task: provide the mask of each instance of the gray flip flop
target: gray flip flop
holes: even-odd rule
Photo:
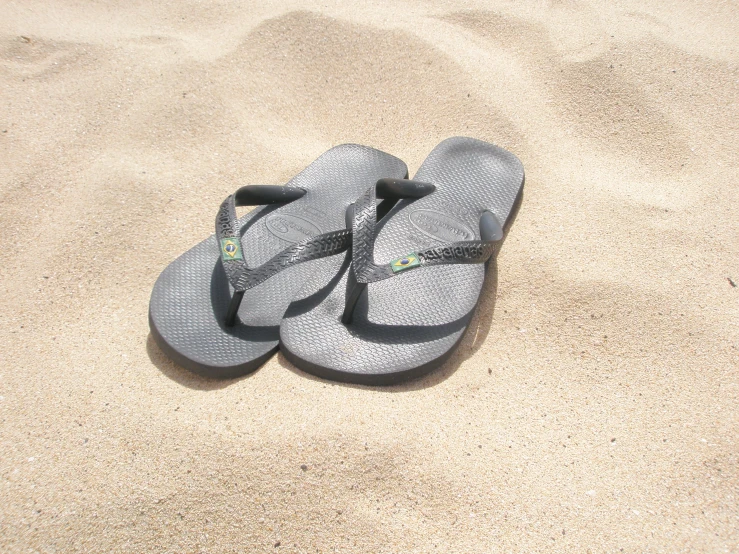
[[[370,184],[383,177],[407,177],[407,166],[400,160],[386,153],[364,146],[350,144],[333,147],[284,186],[245,186],[224,201],[216,219],[216,233],[179,257],[164,270],[154,285],[150,301],[149,318],[152,336],[163,352],[179,365],[200,375],[216,378],[232,378],[255,370],[275,352],[278,346],[280,321],[288,305],[313,272],[323,273],[340,265],[346,256],[337,256],[350,246],[351,234],[346,225],[346,209]],[[263,205],[237,220],[235,207],[240,205]]]
[[[326,267],[295,297],[280,325],[280,349],[293,364],[310,373],[333,380],[375,385],[391,384],[422,375],[446,362],[463,337],[478,303],[489,260],[495,257],[522,200],[524,170],[517,157],[504,149],[471,138],[453,138],[443,141],[429,155],[413,179],[421,198],[399,201],[378,223],[375,196],[384,196],[389,183],[381,179],[355,203],[352,216],[353,239],[350,264],[346,263],[339,269]]]

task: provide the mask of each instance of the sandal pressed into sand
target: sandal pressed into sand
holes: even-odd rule
[[[216,221],[216,233],[178,257],[161,274],[153,288],[149,310],[150,333],[162,351],[180,366],[205,377],[232,378],[253,371],[266,361],[278,348],[280,322],[290,302],[313,273],[336,273],[345,258],[339,255],[351,245],[351,232],[346,227],[346,209],[369,185],[382,177],[403,178],[407,176],[406,164],[391,155],[365,146],[349,144],[331,148],[284,186],[245,186],[227,198],[220,207]],[[237,220],[235,206],[261,205]]]
[[[408,186],[415,186],[416,197],[398,201],[378,222],[376,196],[387,196],[388,188],[402,186],[392,180],[382,180],[367,189],[351,210],[352,251],[339,273],[329,266],[319,270],[288,308],[280,327],[280,349],[293,364],[308,372],[324,378],[370,385],[392,384],[428,373],[446,361],[460,342],[478,304],[489,262],[497,253],[521,203],[524,179],[523,166],[515,155],[499,147],[471,138],[450,138],[439,144],[428,156]]]

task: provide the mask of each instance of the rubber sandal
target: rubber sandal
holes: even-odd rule
[[[378,222],[375,199],[388,185],[382,180],[367,190],[353,207],[351,264],[345,263],[341,274],[323,288],[309,283],[289,307],[280,326],[280,347],[287,359],[301,369],[324,378],[370,385],[386,385],[421,376],[444,363],[462,339],[479,300],[489,260],[496,256],[521,203],[524,179],[523,165],[514,154],[492,145],[472,138],[450,138],[438,145],[425,160],[414,179],[420,198],[400,201]],[[315,275],[316,282],[328,283],[331,275]]]
[[[368,147],[350,144],[333,147],[284,186],[245,186],[227,198],[220,207],[216,220],[216,233],[176,259],[161,274],[153,288],[149,310],[150,333],[162,351],[177,364],[195,373],[211,378],[232,378],[255,370],[277,350],[279,338],[279,323],[290,302],[312,272],[336,271],[346,256],[336,256],[350,247],[351,233],[346,224],[346,208],[373,182],[389,175],[399,178],[407,177],[407,166],[396,157]],[[236,218],[235,206],[263,204],[240,219]]]

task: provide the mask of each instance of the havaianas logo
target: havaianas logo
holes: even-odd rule
[[[297,243],[322,233],[320,227],[305,217],[301,217],[296,215],[279,213],[268,216],[265,221],[265,225],[271,233],[279,238],[287,241]]]
[[[408,269],[419,266],[420,262],[417,254],[412,253],[397,259],[390,262],[391,269],[395,273]]]
[[[240,245],[238,239],[230,238],[221,239],[221,245],[222,257],[224,261],[237,260],[242,260],[243,257]]]
[[[442,242],[455,242],[473,240],[475,236],[474,232],[466,225],[454,217],[434,210],[426,209],[420,209],[412,212],[409,216],[410,222],[420,231],[424,234]]]

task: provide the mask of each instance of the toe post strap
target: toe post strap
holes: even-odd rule
[[[479,223],[481,240],[453,242],[406,254],[381,265],[375,263],[373,253],[376,236],[376,197],[389,191],[396,195],[400,191],[409,195],[403,198],[420,198],[434,191],[435,187],[431,184],[411,181],[386,183],[391,180],[379,180],[376,186],[368,190],[354,205],[352,227],[352,263],[347,281],[344,309],[341,320],[344,324],[351,324],[356,304],[369,283],[394,277],[405,271],[428,266],[456,264],[479,264],[487,262],[499,250],[504,235],[503,227],[493,213],[485,211],[481,214]]]
[[[220,250],[220,259],[229,282],[234,291],[226,314],[225,326],[235,326],[237,316],[245,291],[258,285],[287,268],[300,263],[338,254],[348,249],[351,244],[351,233],[348,229],[326,233],[308,238],[288,247],[263,264],[255,268],[251,268],[247,265],[242,251],[240,229],[235,210],[235,206],[278,204],[286,204],[306,195],[305,189],[278,186],[260,185],[250,185],[241,188],[224,200],[219,209],[216,219],[216,237]]]

